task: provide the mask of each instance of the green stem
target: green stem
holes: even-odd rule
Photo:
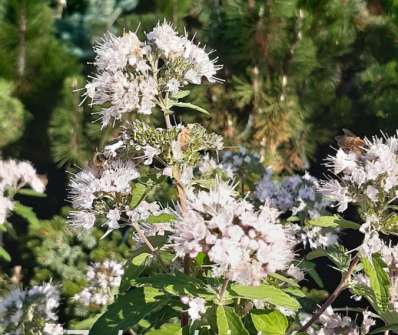
[[[219,300],[221,304],[222,304],[225,293],[229,283],[229,279],[227,278],[225,278],[223,283],[220,289],[219,296]]]

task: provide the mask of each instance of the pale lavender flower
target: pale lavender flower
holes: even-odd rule
[[[205,300],[199,297],[192,298],[190,297],[184,296],[182,297],[181,298],[181,302],[185,304],[188,304],[189,308],[188,309],[188,314],[192,321],[199,320],[200,320],[202,314],[206,313]]]
[[[218,181],[215,186],[209,191],[188,192],[188,198],[189,204],[187,212],[179,213],[171,239],[177,256],[182,257],[186,256],[195,257],[200,252],[206,252],[213,265],[213,275],[218,276],[224,276],[234,281],[248,285],[257,285],[271,272],[287,269],[293,260],[292,243],[290,237],[278,222],[279,212],[266,203],[260,211],[255,210],[252,205],[244,200],[236,200],[234,196],[234,190],[232,186]]]

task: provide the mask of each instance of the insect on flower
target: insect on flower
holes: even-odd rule
[[[350,152],[354,153],[358,155],[362,155],[365,151],[366,145],[365,141],[361,138],[355,135],[354,133],[347,129],[343,129],[344,135],[340,135],[335,137],[336,140],[339,147],[343,149],[345,153],[350,153]]]

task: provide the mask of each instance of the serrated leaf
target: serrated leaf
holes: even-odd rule
[[[209,112],[203,108],[199,106],[195,105],[191,103],[179,102],[173,102],[173,106],[175,106],[183,108],[187,108],[198,111],[207,115],[209,115]]]
[[[327,228],[335,228],[354,229],[359,229],[360,225],[352,221],[348,220],[346,220],[336,215],[331,215],[333,216],[321,216],[317,218],[308,221],[307,224],[310,225]]]
[[[16,202],[13,209],[13,212],[28,221],[31,226],[36,227],[40,225],[40,222],[35,213],[31,207],[25,206],[18,202]]]
[[[147,220],[147,223],[151,224],[166,223],[172,222],[176,220],[176,216],[172,214],[168,213],[161,213],[163,214],[155,215],[150,215]]]
[[[365,257],[361,258],[361,262],[364,270],[370,282],[370,285],[374,294],[375,301],[372,303],[376,305],[373,306],[379,313],[387,311],[389,303],[389,291],[390,283],[388,275],[384,269],[384,264],[379,255],[374,255],[371,261]]]
[[[288,321],[286,317],[282,313],[278,311],[273,311],[268,313],[251,313],[251,318],[255,327],[258,332],[261,332],[261,335],[284,335],[288,327]]]
[[[217,321],[218,335],[249,335],[249,333],[243,324],[240,318],[231,307],[219,305],[217,306],[216,315]]]
[[[327,257],[336,265],[337,269],[343,272],[348,270],[349,267],[351,262],[351,257],[347,250],[344,246],[337,244],[327,249]]]
[[[107,335],[111,334],[116,330],[126,330],[129,328],[133,327],[142,319],[149,314],[159,310],[168,303],[168,299],[156,300],[154,301],[152,291],[149,297],[146,296],[144,288],[136,288],[118,296],[116,300],[113,304],[109,305],[105,313],[98,319],[90,330],[89,335]]]
[[[131,193],[131,198],[129,206],[132,209],[136,208],[141,202],[145,197],[147,192],[147,186],[141,183],[135,183],[133,187]]]
[[[296,310],[300,308],[300,304],[297,299],[284,292],[284,291],[276,287],[267,284],[263,284],[258,286],[242,286],[244,285],[232,284],[231,287],[231,295],[237,295],[237,296],[249,299],[258,299],[263,300],[267,302],[276,306],[280,306],[292,310]]]
[[[10,262],[11,261],[11,257],[9,253],[2,247],[0,245],[0,258],[4,259],[6,262]]]
[[[203,283],[199,280],[179,272],[175,274],[164,274],[154,275],[147,277],[137,278],[134,282],[135,285],[150,285],[155,288],[166,291],[168,293],[179,297],[185,295],[199,296],[208,299],[213,299],[215,294],[211,294],[203,287]]]

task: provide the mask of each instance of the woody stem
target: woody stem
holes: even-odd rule
[[[346,288],[349,281],[353,272],[354,272],[355,268],[359,261],[359,256],[357,253],[352,260],[348,269],[343,275],[339,284],[333,292],[329,296],[319,309],[315,312],[311,319],[298,331],[304,332],[310,328],[313,323],[315,323],[324,312],[335,300],[340,294],[342,290]]]

